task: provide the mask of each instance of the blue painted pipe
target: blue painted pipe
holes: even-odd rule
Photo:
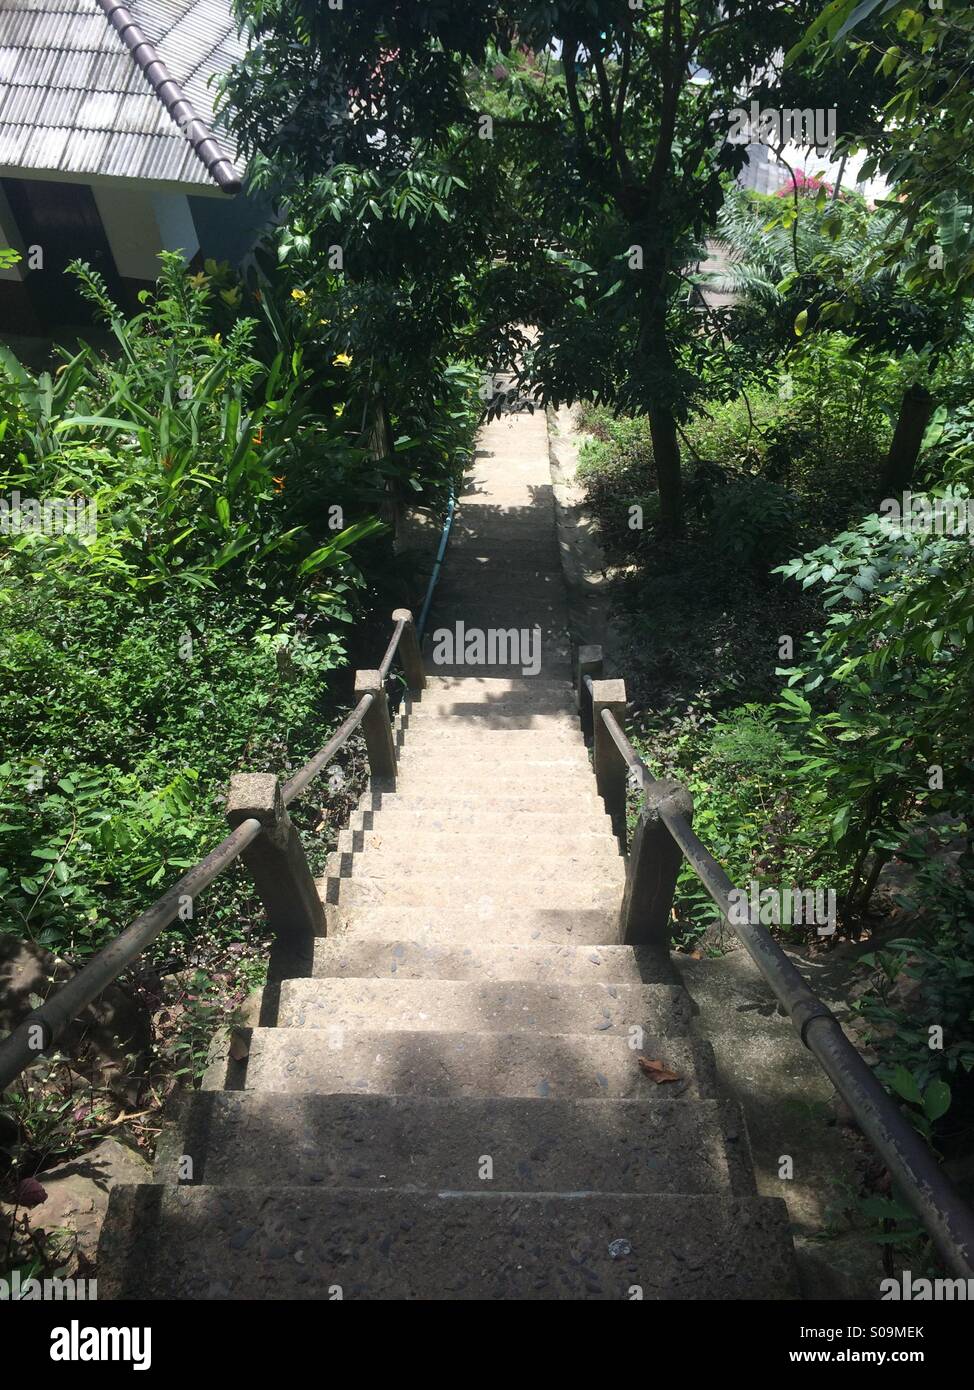
[[[455,487],[451,484],[449,496],[448,509],[433,569],[430,578],[417,626],[418,637],[421,643],[435,588],[448,543],[453,520],[456,502]]]

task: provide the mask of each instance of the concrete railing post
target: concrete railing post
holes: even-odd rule
[[[394,783],[396,775],[396,756],[389,705],[381,674],[378,670],[364,670],[356,672],[354,694],[357,702],[367,693],[373,696],[372,703],[361,724],[366,743],[372,779]]]
[[[594,681],[602,677],[603,657],[602,647],[597,645],[584,645],[579,647],[577,667],[577,688],[576,693],[580,722],[583,734],[588,738],[593,735],[592,704],[592,697],[586,681],[586,677]]]
[[[422,691],[426,685],[426,676],[418,636],[410,609],[396,609],[392,615],[393,621],[397,623],[402,620],[405,624],[398,648],[401,662],[408,686],[411,691]]]
[[[610,711],[623,728],[626,716],[626,693],[624,680],[594,680],[592,688],[592,710],[594,741],[594,761],[597,790],[611,818],[614,831],[624,848],[626,844],[626,808],[627,766],[601,717],[603,711]]]
[[[298,832],[291,821],[283,801],[280,783],[273,774],[242,774],[232,776],[226,806],[226,817],[232,828],[251,818],[261,821],[263,832],[242,854],[266,911],[270,927],[277,937],[290,948],[307,948],[311,938],[325,934],[325,913]]]
[[[675,888],[683,857],[681,850],[659,814],[659,806],[666,801],[691,824],[693,812],[693,797],[679,782],[669,779],[651,781],[647,778],[643,784],[643,804],[632,842],[620,919],[619,943],[629,945],[647,945],[667,954],[670,948],[670,922]]]

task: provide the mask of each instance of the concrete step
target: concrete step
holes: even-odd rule
[[[343,866],[346,875],[362,864],[398,864],[404,869],[468,862],[504,863],[505,872],[521,872],[512,866],[523,864],[530,873],[540,864],[561,865],[583,862],[591,868],[606,866],[613,871],[624,865],[617,841],[609,834],[581,836],[541,834],[528,843],[515,834],[495,835],[445,831],[426,825],[421,839],[417,840],[413,827],[383,822],[382,827],[369,831],[344,830],[338,836],[337,857],[349,859],[354,855],[359,864]]]
[[[444,877],[461,877],[447,872],[458,863],[488,866],[479,876],[481,881],[496,882],[496,874],[489,866],[503,863],[504,881],[515,883],[538,876],[550,881],[568,879],[576,884],[591,881],[617,883],[621,889],[626,877],[625,863],[618,851],[610,847],[608,851],[597,841],[589,851],[582,847],[569,850],[548,845],[542,840],[522,842],[510,850],[511,840],[499,842],[492,852],[486,846],[468,843],[459,858],[453,856],[450,846],[427,834],[419,844],[408,835],[391,832],[380,846],[353,852],[341,849],[326,858],[326,876],[332,879],[355,880],[380,879],[438,881]]]
[[[437,664],[432,660],[428,642],[424,648],[424,658],[426,670],[444,677],[466,678],[472,674],[491,679],[522,675],[529,679],[529,671],[523,663],[471,665],[467,664]],[[558,677],[568,681],[571,675],[569,649],[567,645],[555,647],[544,644],[538,674],[549,678]]]
[[[405,799],[388,794],[382,797],[381,810],[355,810],[349,820],[350,831],[378,831],[383,834],[413,829],[417,834],[459,832],[475,836],[482,830],[485,837],[510,839],[526,835],[543,835],[556,844],[564,837],[602,837],[611,835],[611,822],[600,802],[597,810],[585,812],[574,809],[569,811],[503,810],[486,808],[468,801],[436,802],[424,798],[424,806],[419,806],[413,798]]]
[[[776,1198],[743,1199],[719,1195],[567,1194],[441,1193],[309,1188],[160,1187],[144,1184],[115,1187],[99,1252],[99,1293],[113,1299],[229,1300],[233,1299],[458,1300],[780,1300],[800,1297],[784,1202]]]
[[[557,800],[533,790],[513,794],[507,787],[495,796],[491,790],[465,783],[463,789],[441,782],[437,789],[398,786],[396,793],[374,788],[364,793],[358,802],[358,813],[380,814],[391,806],[417,814],[428,814],[460,818],[466,812],[507,817],[517,814],[537,817],[540,826],[542,817],[558,816],[561,824],[589,825],[600,824],[606,813],[603,802],[595,792],[580,791],[577,787],[563,788]],[[562,808],[556,812],[551,809],[553,804]]]
[[[733,1185],[726,1154],[743,1130],[739,1115],[730,1124],[731,1140],[725,1137],[726,1116],[720,1101],[659,1100],[653,1106],[631,1101],[392,1097],[213,1091],[189,1093],[174,1120],[163,1129],[152,1178],[157,1182],[179,1182],[183,1155],[193,1157],[193,1184],[267,1188],[316,1185],[345,1188],[394,1188],[405,1191],[587,1191],[708,1193],[729,1191]],[[482,1156],[491,1157],[493,1177],[484,1180]]]
[[[559,1033],[617,1033],[640,1027],[654,1035],[676,1036],[686,1034],[690,1019],[690,998],[680,986],[599,982],[571,985],[564,982],[443,980],[392,977],[372,978],[337,978],[289,979],[281,983],[277,1024],[278,1028],[343,1030],[369,1028],[373,1031],[459,1033],[464,1031],[508,1034],[523,1031]]]
[[[551,1033],[389,1030],[374,1027],[365,1029],[275,1027],[252,1029],[244,1089],[264,1092],[341,1093],[429,1096],[507,1096],[611,1099],[621,1097],[651,1104],[661,1099],[716,1098],[713,1058],[707,1045],[691,1037],[643,1037],[641,1052],[633,1049],[624,1032]],[[681,1080],[659,1085],[647,1076],[636,1060],[639,1055],[661,1062]]]
[[[376,902],[325,904],[329,936],[352,926],[358,936],[387,939],[411,939],[424,944],[469,944],[486,938],[495,943],[618,944],[620,906],[577,908],[560,906],[505,907],[488,894],[476,894],[462,906],[410,906],[391,900],[385,905]]]
[[[531,798],[536,809],[544,810],[548,802],[570,799],[574,804],[594,809],[601,804],[596,796],[594,775],[587,767],[527,767],[518,775],[505,775],[503,770],[496,772],[480,763],[451,772],[449,767],[437,767],[427,763],[421,768],[410,767],[397,776],[396,788],[404,797],[440,795],[444,798],[476,796],[482,804],[488,801],[496,806]]]
[[[457,691],[467,700],[473,694],[493,703],[511,700],[526,700],[534,707],[538,707],[536,702],[556,697],[574,699],[571,684],[560,680],[548,680],[541,677],[497,677],[481,676],[471,673],[461,676],[445,676],[435,673],[427,673],[427,685],[422,694],[422,702],[428,705],[440,698],[450,701],[457,698]]]
[[[459,774],[471,771],[488,775],[494,772],[506,780],[513,777],[518,769],[530,770],[541,769],[556,774],[562,772],[577,772],[591,780],[594,772],[587,750],[580,739],[576,745],[538,746],[531,742],[520,749],[509,745],[504,735],[492,744],[481,739],[444,741],[415,735],[410,739],[404,738],[398,760],[398,775],[402,778],[443,771]]]
[[[512,592],[507,596],[496,598],[490,593],[477,596],[455,594],[451,596],[441,596],[434,602],[427,625],[430,633],[442,626],[453,628],[461,620],[466,628],[532,628],[536,625],[546,628],[566,628],[568,621],[568,604],[563,600],[544,596],[516,595]]]
[[[532,712],[526,706],[519,710],[510,706],[469,705],[463,713],[446,713],[451,706],[427,706],[414,702],[407,712],[397,718],[397,727],[405,732],[421,731],[423,735],[439,733],[445,738],[455,735],[481,736],[488,733],[514,733],[545,738],[553,736],[577,738],[584,742],[577,713],[567,707],[559,712]]]
[[[395,727],[397,737],[405,748],[430,749],[449,748],[471,749],[497,757],[506,753],[510,756],[562,756],[563,752],[588,754],[580,726],[566,715],[561,723],[541,723],[529,728],[494,728],[473,718],[444,717],[436,713],[418,710],[398,718]]]
[[[476,907],[477,917],[488,928],[491,922],[490,911],[502,916],[514,908],[547,910],[598,909],[620,911],[623,877],[610,881],[592,880],[587,877],[567,878],[562,874],[508,883],[495,872],[482,872],[478,877],[425,875],[414,880],[405,879],[400,875],[378,877],[363,875],[352,878],[327,878],[319,881],[319,892],[324,902],[349,909],[362,906],[385,906],[457,909]]]
[[[489,981],[525,980],[570,985],[597,982],[620,983],[672,983],[675,977],[671,962],[644,947],[543,944],[501,944],[489,942],[427,944],[407,939],[366,938],[354,933],[316,940],[314,958],[314,978],[343,977],[383,977]]]

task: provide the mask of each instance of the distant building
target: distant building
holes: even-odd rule
[[[23,259],[16,267],[0,272],[0,328],[24,333],[41,332],[55,324],[84,321],[85,307],[62,270],[76,256],[96,266],[126,308],[135,307],[137,291],[154,281],[161,249],[180,250],[188,261],[205,256],[236,262],[251,248],[267,212],[242,194],[237,154],[224,135],[213,133],[215,92],[211,80],[226,71],[243,50],[229,0],[132,0],[126,7],[109,0],[0,0],[0,244],[16,247]]]

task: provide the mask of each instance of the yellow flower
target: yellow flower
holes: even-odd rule
[[[345,403],[341,403],[334,406],[334,412],[336,417],[340,417],[343,415],[345,408]]]
[[[297,288],[291,291],[291,298],[299,303],[304,303],[308,297],[308,292]]]
[[[351,365],[352,359],[350,355],[345,353],[339,353],[333,360],[333,365],[343,367],[347,367]]]

